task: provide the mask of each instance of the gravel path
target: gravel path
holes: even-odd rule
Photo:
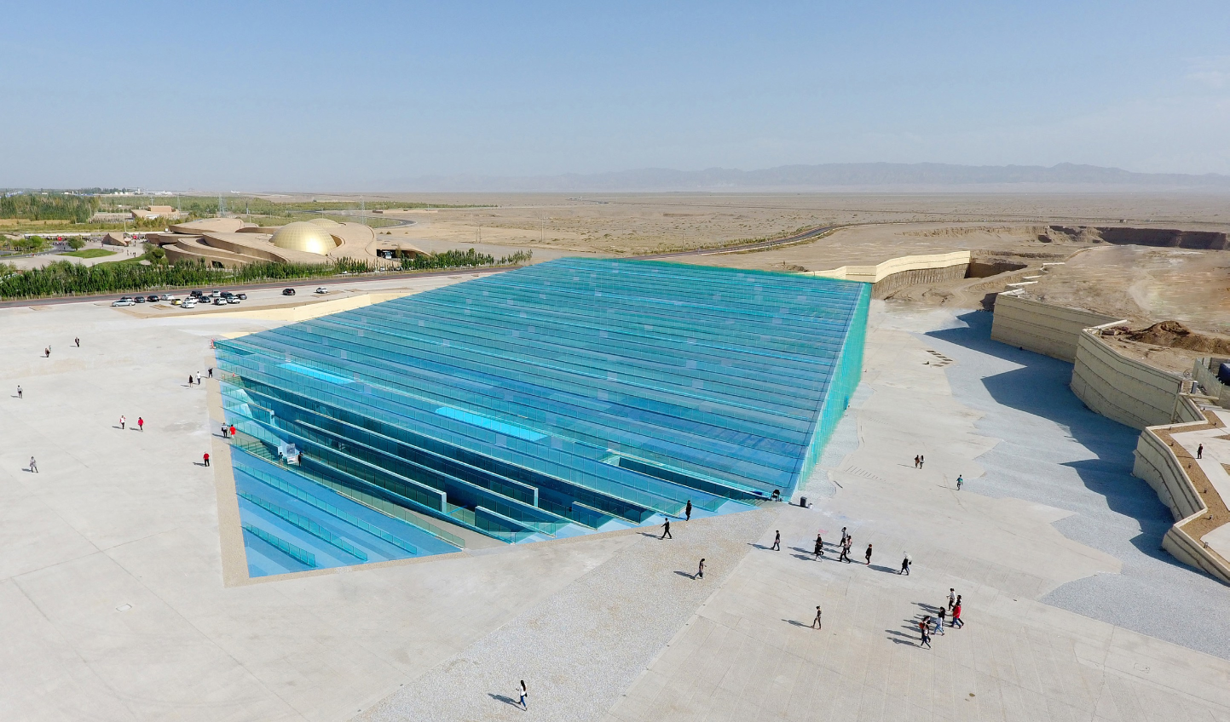
[[[730,574],[777,515],[773,508],[672,524],[673,540],[660,541],[643,531],[637,542],[547,600],[445,662],[359,717],[370,721],[415,720],[593,720],[601,717]],[[530,691],[529,716],[515,705],[514,686],[524,678]],[[707,558],[705,579],[692,579],[701,556]]]
[[[988,470],[985,477],[967,480],[967,490],[995,497],[1014,497],[1076,512],[1054,525],[1066,537],[1115,556],[1123,562],[1121,574],[1100,574],[1063,585],[1041,599],[1048,604],[1230,660],[1230,607],[1227,588],[1212,578],[1180,563],[1160,548],[1162,536],[1175,520],[1146,482],[1131,475],[1138,432],[1089,411],[1068,389],[1073,365],[989,340],[992,314],[973,311],[953,321],[958,327],[926,333],[926,342],[959,362],[947,370],[954,397],[987,415],[976,424],[980,432],[1004,440],[977,460]]]

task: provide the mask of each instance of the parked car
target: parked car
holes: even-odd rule
[[[186,309],[191,309],[197,307],[197,302],[195,299],[190,297],[182,302],[182,307]]]
[[[221,297],[213,298],[213,304],[217,306],[222,306],[227,305],[227,300]]]
[[[145,303],[146,301],[145,297],[140,295],[138,295],[132,298],[135,303],[141,304],[139,303]]]
[[[147,301],[151,303],[155,303],[161,300],[159,295],[155,294],[152,294],[147,297]]]
[[[201,291],[199,290],[192,290],[189,295],[193,298],[199,298],[203,295]]]
[[[236,294],[235,293],[235,297],[241,300],[247,300],[247,296],[246,293],[241,292]]]
[[[241,299],[236,296],[232,295],[225,298],[225,299],[228,304],[237,304],[241,303]]]
[[[176,295],[170,294],[163,294],[159,297],[162,301],[173,302],[178,299]]]
[[[315,289],[314,293],[319,294],[325,294],[329,293],[327,288],[322,286]]]
[[[185,302],[182,300],[177,298],[173,298],[169,301],[172,305],[177,306],[183,305]],[[192,305],[196,305],[194,301]]]
[[[213,298],[217,298],[220,297],[222,292],[216,289],[211,291],[209,295]]]
[[[125,296],[115,301],[110,305],[113,307],[119,307],[132,306],[136,304],[131,297]]]
[[[293,288],[287,288],[282,291],[282,296],[292,296],[296,295],[296,290]]]

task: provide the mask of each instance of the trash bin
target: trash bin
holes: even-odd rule
[[[807,497],[803,496],[801,497],[800,498],[799,505],[804,508],[808,507],[807,501]]]

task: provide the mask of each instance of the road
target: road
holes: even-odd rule
[[[452,275],[460,273],[490,273],[508,270],[508,267],[471,269],[463,268],[423,273],[391,273],[350,277],[334,277],[311,279],[289,279],[273,282],[242,284],[225,284],[226,289],[234,291],[283,287],[305,284],[325,284],[334,286],[405,277],[421,278]],[[698,256],[766,249],[800,242],[818,237],[838,227],[834,225],[820,227],[782,238],[742,245],[716,248],[705,248],[687,251],[631,256],[634,260],[658,260],[691,256]],[[38,299],[20,299],[0,301],[0,308],[16,307],[34,305],[53,305],[113,300],[122,295],[135,295],[134,291]],[[145,293],[176,291],[186,292],[192,289],[148,289]]]

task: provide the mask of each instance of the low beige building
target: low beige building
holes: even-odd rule
[[[168,205],[151,205],[145,209],[132,209],[131,214],[132,218],[136,220],[150,220],[162,218],[177,220],[188,215],[177,210],[173,207]]]
[[[262,227],[233,218],[212,218],[174,225],[164,233],[147,233],[147,241],[160,244],[171,262],[200,259],[218,267],[234,267],[254,262],[303,263],[324,263],[343,258],[373,262],[399,260],[404,257],[412,258],[429,254],[407,242],[378,236],[370,227],[359,223],[341,223],[323,218],[295,222],[279,227]]]

